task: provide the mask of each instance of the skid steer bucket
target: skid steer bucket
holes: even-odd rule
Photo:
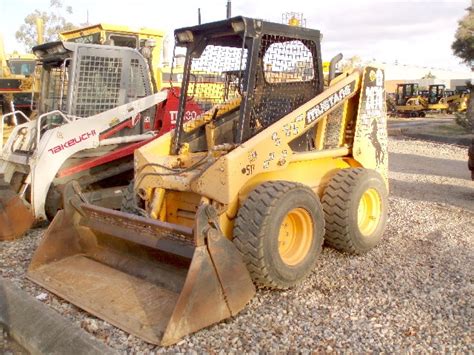
[[[232,243],[223,236],[217,224],[217,214],[210,205],[202,205],[197,211],[194,229],[106,209],[86,203],[78,192],[77,185],[68,185],[65,191],[65,209],[57,214],[34,255],[28,271],[28,278],[54,293],[89,312],[151,343],[163,345],[173,344],[185,335],[234,315],[242,309],[255,293],[255,288],[239,253]],[[71,197],[71,190],[77,193]]]
[[[30,229],[34,221],[34,217],[29,207],[25,205],[19,196],[11,189],[10,185],[6,183],[0,177],[1,182],[0,183],[0,241],[7,240],[12,240],[21,236],[29,229]]]

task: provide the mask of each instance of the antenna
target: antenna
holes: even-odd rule
[[[226,19],[231,18],[231,0],[228,0],[227,2],[226,11],[227,9],[226,14],[226,18],[228,18]]]

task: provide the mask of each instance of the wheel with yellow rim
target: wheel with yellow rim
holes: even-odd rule
[[[373,248],[381,241],[387,221],[388,199],[388,192],[384,181],[380,174],[373,170],[361,168],[342,169],[331,179],[325,190],[322,201],[325,217],[326,227],[325,240],[327,244],[341,251],[357,254],[365,252]]]
[[[324,221],[322,208],[319,199],[309,187],[296,183],[284,181],[274,181],[261,184],[250,193],[238,212],[234,227],[234,243],[240,251],[252,277],[255,283],[261,286],[282,289],[294,286],[311,272],[321,252],[324,230]]]

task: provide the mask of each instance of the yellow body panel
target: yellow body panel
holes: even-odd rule
[[[191,226],[193,215],[201,202],[212,203],[219,213],[221,229],[228,238],[232,238],[233,222],[242,203],[256,186],[266,181],[279,180],[298,182],[308,186],[321,197],[328,180],[340,169],[360,166],[377,170],[387,182],[387,166],[388,168],[385,104],[385,93],[383,87],[383,70],[374,67],[365,70],[365,76],[359,71],[343,74],[331,83],[330,87],[317,96],[230,151],[226,150],[194,153],[182,148],[180,155],[170,155],[171,141],[174,131],[167,133],[135,151],[136,189],[147,203],[152,203],[155,192],[165,190],[165,212],[153,210],[152,216],[174,223]],[[343,109],[343,116],[338,146],[331,149],[322,149],[326,118],[341,104]],[[304,134],[316,124],[316,150],[295,153],[290,147],[290,142]],[[185,131],[209,122],[204,112],[201,120],[197,118],[198,125],[189,123]],[[175,174],[171,169],[193,167]],[[235,108],[238,103],[230,101],[227,105],[229,109]],[[348,136],[347,130],[352,130],[354,137]],[[333,106],[329,100],[338,101]]]
[[[362,89],[361,95],[367,96],[367,100],[360,100],[356,125],[356,129],[354,138],[353,153],[354,159],[360,162],[363,167],[376,170],[384,179],[388,189],[388,160],[386,103],[384,87],[384,74],[382,70],[374,67],[373,69],[364,72]]]
[[[450,106],[446,103],[435,103],[437,104],[432,104],[428,105],[428,109],[430,110],[434,110],[438,111],[447,110],[449,107]]]
[[[34,63],[36,58],[32,53],[21,54],[17,52],[14,52],[10,54],[6,54],[4,50],[2,37],[0,35],[0,78],[7,79],[20,80],[21,82],[20,86],[18,90],[12,90],[0,91],[0,94],[4,94],[9,95],[20,93],[39,93],[39,80],[34,80],[35,74],[31,75],[13,74],[10,69],[8,65],[8,60],[17,60],[28,61]]]
[[[191,187],[195,192],[225,204],[233,200],[239,192],[242,186],[256,175],[270,171],[275,171],[285,169],[289,163],[292,152],[289,146],[289,142],[305,133],[305,129],[310,125],[314,125],[321,116],[316,119],[309,124],[306,123],[312,120],[312,110],[318,102],[322,102],[332,94],[340,90],[345,90],[342,94],[347,99],[355,95],[358,90],[361,75],[357,72],[350,75],[316,97],[281,119],[232,151],[218,159],[213,165],[206,170],[198,180],[192,182]],[[325,114],[329,113],[334,109],[330,109]],[[220,176],[219,181],[214,178]]]
[[[396,110],[403,113],[406,112],[416,112],[425,110],[428,108],[428,104],[425,98],[420,96],[416,96],[411,98],[407,100],[406,105],[396,105]]]
[[[318,158],[313,154],[314,159],[304,160],[307,156],[313,153],[307,153],[298,153],[294,160],[284,169],[259,174],[255,176],[244,185],[242,186],[237,196],[226,208],[226,213],[220,214],[220,224],[223,231],[226,236],[231,239],[234,222],[238,209],[251,191],[259,185],[265,182],[281,180],[301,183],[308,186],[317,194],[322,197],[323,191],[329,180],[338,170],[346,168],[361,166],[358,162],[352,159],[337,156],[324,158]]]

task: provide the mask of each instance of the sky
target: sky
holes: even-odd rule
[[[381,62],[414,65],[425,67],[467,71],[468,67],[452,54],[451,46],[459,19],[467,13],[465,10],[474,0],[290,0],[232,0],[232,16],[242,15],[281,23],[283,13],[290,12],[303,13],[307,27],[320,30],[323,34],[322,49],[323,60],[329,60],[340,51],[346,59],[356,55],[365,60],[375,60]],[[86,23],[88,14],[90,24],[102,22],[106,23],[126,25],[137,28],[144,27],[167,30],[172,40],[172,32],[175,28],[196,25],[198,20],[197,11],[201,7],[202,23],[225,19],[227,0],[200,0],[196,1],[178,0],[169,1],[83,0],[79,1],[63,0],[64,6],[72,6],[73,14],[66,17],[73,23]],[[15,31],[21,26],[25,17],[35,9],[48,11],[50,0],[0,0],[0,32],[3,36],[7,53],[17,50],[24,51],[23,46],[15,41]]]

